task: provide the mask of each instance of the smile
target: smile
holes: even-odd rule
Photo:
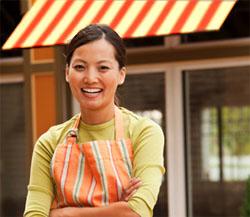
[[[103,89],[98,89],[94,88],[88,89],[90,88],[81,88],[81,91],[85,93],[94,94],[99,93],[103,91]]]

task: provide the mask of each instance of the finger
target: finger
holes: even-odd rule
[[[133,191],[138,189],[142,184],[142,182],[140,181],[136,183],[128,189],[125,189],[124,191],[125,197],[131,194]]]
[[[121,201],[125,201],[128,202],[128,201],[136,192],[139,186],[140,187],[142,184],[143,183],[139,180],[139,183],[138,180],[137,180],[134,185],[133,185],[128,189],[123,189],[121,200]]]
[[[135,178],[131,179],[129,183],[126,187],[125,189],[128,189],[140,182],[141,182],[141,179],[139,178]]]
[[[141,185],[141,179],[139,178],[134,178],[132,179],[131,179],[128,185],[123,189],[122,196],[122,200],[126,200],[124,199],[128,197],[128,195],[129,195],[136,189]]]
[[[125,199],[126,202],[128,202],[133,195],[137,192],[137,189],[136,189],[132,191]]]
[[[139,186],[140,187],[142,184],[142,182],[140,181],[134,184],[134,185],[129,188],[130,193],[131,192],[135,190],[136,188],[137,190]]]
[[[136,180],[131,180],[131,181],[125,189],[127,189],[125,190],[131,192],[132,191],[143,183],[141,181],[140,179],[134,179]]]

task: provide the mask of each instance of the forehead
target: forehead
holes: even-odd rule
[[[115,49],[113,45],[109,42],[106,40],[102,38],[88,43],[80,46],[74,51],[72,58],[73,59],[77,57],[79,58],[80,57],[84,59],[97,59],[99,60],[104,58],[105,59],[114,59],[115,61]]]

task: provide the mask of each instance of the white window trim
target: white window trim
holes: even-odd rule
[[[177,71],[175,67],[168,67],[166,71],[165,91],[166,101],[166,118],[167,154],[167,163],[168,185],[168,201],[169,215],[170,217],[175,216],[183,217],[186,216],[186,206],[185,165],[184,135],[184,125],[183,111],[184,109],[183,100],[182,75],[182,71]]]

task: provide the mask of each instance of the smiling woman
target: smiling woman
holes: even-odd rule
[[[30,181],[24,216],[53,216],[116,217],[148,217],[153,215],[153,209],[156,202],[163,175],[165,171],[163,164],[163,157],[164,137],[161,128],[154,122],[147,118],[143,118],[124,108],[115,106],[115,94],[118,86],[123,84],[126,74],[125,64],[126,60],[126,50],[122,40],[116,32],[106,25],[93,24],[88,26],[79,32],[69,43],[67,50],[66,80],[69,84],[72,92],[80,105],[81,112],[64,123],[50,128],[46,133],[39,138],[35,146],[32,159]]]
[[[123,83],[125,78],[126,70],[125,66],[120,69],[118,62],[115,57],[115,51],[112,44],[105,39],[101,38],[87,44],[79,46],[74,52],[69,63],[67,64],[66,71],[66,79],[69,83],[73,94],[81,106],[81,117],[84,122],[90,124],[99,124],[110,120],[113,116],[112,112],[106,112],[108,111],[112,111],[114,107],[114,98],[117,86]],[[98,112],[98,117],[95,113]]]

